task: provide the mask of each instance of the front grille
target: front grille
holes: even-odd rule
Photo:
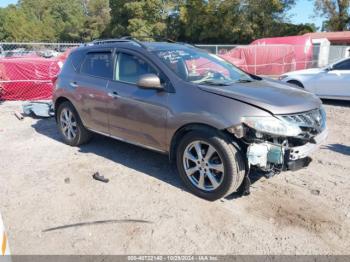
[[[291,124],[298,125],[303,132],[301,136],[305,138],[309,138],[314,136],[320,133],[325,129],[326,125],[326,114],[323,108],[318,108],[320,109],[312,110],[307,112],[295,114],[283,115],[278,116],[281,120],[285,121]]]

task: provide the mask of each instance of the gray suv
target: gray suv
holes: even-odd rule
[[[309,164],[309,156],[327,136],[325,113],[320,100],[314,95],[279,82],[246,73],[219,57],[187,44],[179,43],[142,42],[129,38],[96,41],[78,48],[71,52],[55,84],[54,101],[57,124],[64,141],[73,147],[88,142],[94,132],[163,153],[176,162],[179,175],[188,189],[196,195],[209,200],[216,200],[237,191],[249,182],[249,174],[253,169],[268,174],[275,174],[281,171],[298,169]]]

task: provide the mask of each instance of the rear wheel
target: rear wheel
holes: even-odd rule
[[[227,140],[217,132],[209,130],[207,131],[193,131],[187,134],[181,141],[177,149],[177,167],[181,178],[190,191],[196,195],[202,198],[213,201],[219,199],[237,191],[243,180],[245,173],[245,165],[241,153],[231,142]]]
[[[60,133],[63,138],[65,143],[72,146],[77,146],[85,143],[89,141],[91,137],[91,133],[84,127],[79,116],[77,112],[73,106],[70,102],[65,102],[58,106],[57,115],[57,122]]]

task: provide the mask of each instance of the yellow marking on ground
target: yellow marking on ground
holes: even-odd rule
[[[2,246],[2,254],[4,257],[6,250],[7,241],[7,237],[4,231],[3,235]]]

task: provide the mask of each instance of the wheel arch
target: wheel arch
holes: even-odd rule
[[[57,123],[57,111],[60,105],[65,102],[69,102],[75,109],[76,111],[76,108],[72,101],[68,98],[64,96],[61,96],[56,99],[55,100],[54,105],[55,119]]]
[[[293,79],[288,79],[286,82],[289,84],[296,85],[302,88],[305,88],[304,85],[300,80],[292,78]]]
[[[176,156],[176,149],[179,142],[186,134],[192,131],[208,131],[215,132],[220,134],[227,139],[228,137],[229,139],[228,132],[225,130],[221,130],[210,125],[202,123],[189,123],[184,125],[177,129],[177,130],[172,137],[169,150],[169,158],[172,163],[175,160]]]

